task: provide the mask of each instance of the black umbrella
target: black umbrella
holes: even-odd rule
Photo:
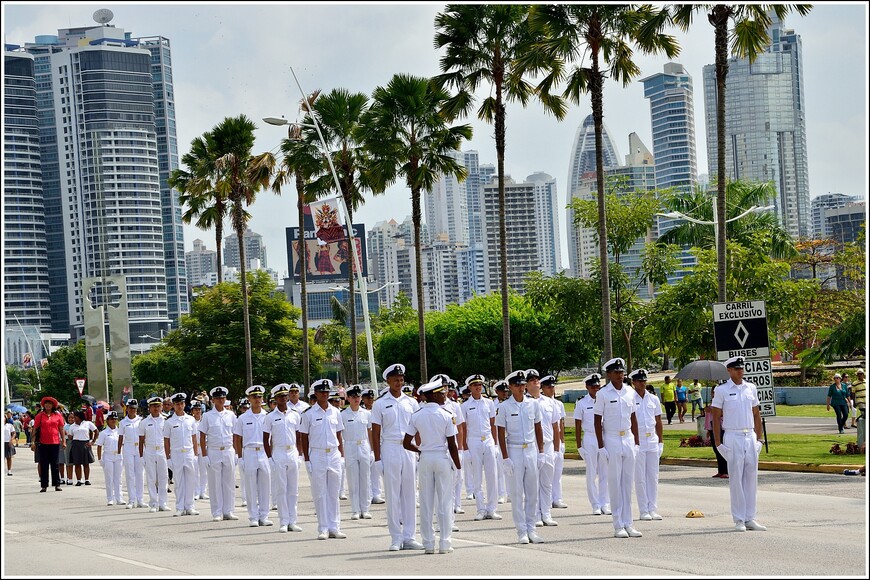
[[[81,399],[86,401],[91,405],[93,405],[97,403],[97,402],[96,398],[92,396],[87,394],[83,394],[82,396],[81,394]]]
[[[675,376],[675,378],[686,380],[687,379],[709,380],[713,381],[730,379],[730,377],[724,364],[720,362],[711,360],[698,360],[690,363],[683,367]]]

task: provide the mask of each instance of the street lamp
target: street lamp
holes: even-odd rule
[[[314,128],[318,135],[322,148],[322,153],[326,158],[333,178],[337,196],[337,203],[342,210],[348,237],[350,253],[352,255],[359,285],[362,292],[366,293],[366,281],[362,274],[362,269],[359,256],[355,250],[356,246],[353,233],[353,227],[348,218],[349,213],[343,197],[340,181],[336,171],[326,142],[321,131],[318,120],[307,94],[302,88],[291,66],[290,71],[313,122],[312,124],[292,123],[281,117],[267,117],[262,119],[268,124],[280,126],[294,124]],[[362,304],[370,369],[371,385],[376,391],[378,389],[369,316],[368,301],[363,299]]]

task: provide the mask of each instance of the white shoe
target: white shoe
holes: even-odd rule
[[[325,540],[329,537],[328,532],[324,531],[324,532],[319,533],[317,537],[318,540]]]
[[[609,506],[606,506],[602,508],[602,514],[607,515],[612,515],[612,512]]]
[[[147,504],[145,502],[139,501],[136,505],[137,508],[146,508],[147,506]]]
[[[454,508],[454,514],[465,514],[465,510],[463,508],[459,507],[460,508]]]
[[[641,514],[639,519],[645,521],[651,521],[652,517],[650,513],[646,512],[645,512]]]
[[[402,547],[403,550],[421,550],[425,547],[419,542],[413,539],[403,542]]]
[[[546,526],[557,526],[558,524],[556,521],[551,518],[546,519],[542,520],[542,523]]]
[[[361,519],[372,519],[372,516],[370,512],[363,512],[361,515]]]
[[[451,530],[452,532],[456,532],[460,531],[458,526],[454,524],[453,523]]]
[[[629,526],[624,529],[628,533],[629,537],[642,537],[643,535],[642,533],[631,526]]]
[[[247,501],[242,501],[241,503],[241,507],[246,507],[247,505]]]
[[[169,507],[165,505],[158,507],[158,511],[170,511]]]
[[[530,542],[536,544],[545,543],[545,540],[534,532],[532,532],[528,534],[528,535]]]
[[[440,554],[446,554],[451,553],[455,550],[451,547],[448,547],[444,548],[440,548],[439,551]]]
[[[403,548],[401,543],[397,543],[393,542],[395,543],[391,543],[389,547],[389,551],[399,551]]]
[[[385,500],[380,496],[376,496],[372,498],[371,503],[374,504],[384,504]]]
[[[747,526],[743,523],[745,522],[737,522],[735,525],[735,531],[742,532],[746,532],[747,530]]]
[[[352,520],[356,520],[360,519],[360,514],[355,512],[351,515],[350,519]]]
[[[273,526],[273,522],[271,520],[267,519],[263,519],[258,521],[259,526],[267,527],[269,526]]]
[[[281,533],[287,533],[288,531],[288,526],[286,525],[281,525],[278,531]]]
[[[223,520],[223,517],[221,516],[214,516],[212,519],[213,522],[218,522]]]
[[[290,524],[287,526],[287,530],[293,532],[301,532],[303,531],[301,527],[296,524]]]
[[[200,515],[200,513],[198,510],[194,509],[189,509],[191,510],[187,510],[187,515],[196,516]]]
[[[109,506],[113,506],[114,504],[114,502],[112,501],[108,501],[106,505]]]
[[[177,517],[181,516],[186,515],[186,511],[184,510],[176,510],[173,517]]]
[[[601,508],[595,508],[592,513],[594,514],[592,515],[602,515],[602,511]]]
[[[257,527],[259,526],[259,522],[255,519],[250,519],[249,522],[249,527]]]
[[[339,497],[340,500],[347,500],[348,498],[349,497],[345,494],[341,494]]]
[[[206,494],[200,494],[199,499],[203,500],[207,500],[210,499],[208,495]]]
[[[766,531],[767,529],[766,527],[758,523],[754,520],[750,520],[745,522],[745,526],[747,530],[758,531]]]
[[[474,494],[470,493],[469,492],[466,496],[466,500],[473,500],[474,498]]]
[[[542,520],[539,520],[535,522],[535,527],[543,527],[544,524]]]
[[[505,496],[502,496],[498,498],[498,504],[502,504],[506,503],[507,499]]]
[[[115,502],[118,505],[124,505],[127,503],[124,500],[120,499]]]
[[[629,538],[629,534],[623,527],[615,532],[614,537],[619,538]]]
[[[331,531],[328,533],[329,537],[329,538],[338,539],[343,539],[347,538],[346,534],[340,531]]]
[[[651,513],[650,511],[650,515],[652,519],[653,520],[661,520],[663,519],[661,515],[654,511],[652,511]]]
[[[198,494],[194,494],[193,499],[194,500],[199,500],[200,498],[200,496]]]
[[[553,508],[562,509],[566,509],[568,506],[561,500],[557,500],[559,501],[553,502],[552,506]]]
[[[501,515],[496,512],[490,512],[489,514],[488,512],[486,519],[497,520],[502,520],[503,518]]]
[[[130,503],[126,505],[126,509],[134,509],[132,508],[137,507],[133,504],[135,503]]]
[[[518,543],[521,544],[528,544],[530,543],[529,536],[526,534],[518,534]]]
[[[149,513],[156,513],[158,510],[158,508],[156,507],[152,507],[148,509]]]
[[[487,518],[486,517],[486,513],[484,512],[478,512],[473,519],[475,521],[482,521]]]
[[[424,553],[427,554],[435,554],[435,550],[434,547],[428,547],[430,548],[425,548]]]
[[[234,513],[231,513],[223,515],[223,519],[226,520],[237,520],[239,519]]]

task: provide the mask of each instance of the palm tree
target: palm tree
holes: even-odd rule
[[[497,158],[499,213],[499,237],[500,287],[502,304],[503,326],[504,371],[506,375],[512,371],[510,320],[508,291],[504,175],[506,101],[517,101],[524,106],[536,94],[547,112],[561,120],[567,112],[562,98],[550,95],[546,90],[538,91],[524,78],[523,71],[517,65],[517,58],[529,49],[534,39],[527,22],[528,6],[488,4],[478,5],[449,4],[435,19],[436,31],[434,42],[436,49],[447,48],[440,60],[441,73],[432,79],[438,88],[451,87],[458,92],[445,103],[444,112],[451,118],[468,114],[474,103],[476,90],[484,83],[489,86],[490,96],[483,100],[477,112],[478,118],[494,124]]]
[[[303,391],[310,385],[310,365],[307,308],[307,279],[308,253],[305,236],[304,205],[314,200],[313,196],[307,194],[307,182],[319,172],[322,162],[322,156],[314,144],[303,139],[302,126],[293,124],[288,129],[288,138],[281,144],[281,150],[284,156],[280,167],[276,172],[271,189],[279,195],[281,186],[293,179],[296,188],[299,229],[300,257],[301,262],[300,273],[300,305],[302,313],[302,347]],[[314,92],[305,99],[300,101],[301,111],[309,112],[307,103],[313,103],[319,95],[319,90]]]
[[[726,140],[725,136],[726,82],[729,66],[728,58],[729,54],[728,46],[730,36],[731,52],[738,58],[748,58],[751,62],[769,47],[771,41],[768,31],[771,21],[770,14],[771,10],[781,21],[792,9],[804,16],[812,9],[810,5],[738,4],[675,5],[671,19],[683,30],[689,30],[695,10],[706,12],[708,20],[715,30],[715,56],[717,95],[716,125],[717,131],[717,205],[718,239],[717,253],[718,273],[718,302],[726,302],[726,266],[725,257],[727,189],[726,184]],[[729,34],[729,22],[733,22],[733,29]]]
[[[650,6],[606,5],[533,5],[529,18],[531,28],[543,34],[543,39],[522,56],[521,65],[524,70],[547,73],[538,88],[547,89],[554,84],[566,79],[566,86],[562,96],[579,105],[580,94],[590,92],[595,132],[598,203],[598,223],[601,283],[603,335],[603,355],[606,360],[612,357],[612,324],[610,308],[610,286],[607,249],[607,228],[605,208],[605,182],[602,133],[603,121],[603,91],[605,78],[610,77],[626,86],[641,73],[632,59],[634,47],[647,54],[664,53],[670,59],[680,52],[674,37],[661,33],[668,16],[667,11],[657,10]],[[582,66],[587,53],[591,62],[586,66]],[[572,64],[574,68],[569,72],[564,68]]]
[[[319,122],[320,127],[335,168],[348,215],[348,228],[353,226],[353,214],[365,201],[364,192],[368,190],[378,194],[382,191],[372,187],[368,178],[368,156],[364,143],[359,141],[359,126],[363,115],[368,107],[368,97],[362,93],[350,93],[347,89],[339,88],[318,97],[312,106]],[[359,383],[356,317],[356,298],[354,290],[355,250],[352,246],[348,259],[348,279],[351,343],[351,356],[352,382]],[[308,192],[317,197],[329,194],[334,188],[334,180],[327,163],[323,162],[308,187]],[[303,141],[316,147],[320,140],[315,129],[306,127],[302,130]],[[313,123],[310,112],[303,121],[307,126]]]
[[[254,132],[256,125],[244,115],[226,118],[212,129],[216,155],[215,166],[218,175],[215,184],[215,189],[229,201],[232,224],[238,238],[240,261],[240,277],[243,309],[246,365],[246,387],[253,385],[251,341],[247,285],[247,269],[244,236],[250,215],[245,211],[245,207],[252,204],[258,191],[268,187],[275,164],[275,157],[270,153],[264,153],[254,157],[251,152],[254,144]]]
[[[747,247],[756,246],[763,241],[768,248],[770,256],[777,259],[783,259],[795,256],[796,252],[794,241],[772,212],[750,213],[739,219],[726,223],[727,238]],[[742,214],[754,206],[764,206],[778,194],[772,182],[754,183],[743,181],[729,181],[726,187],[727,196],[730,201],[725,214],[726,222]],[[663,197],[662,204],[668,210],[678,212],[701,221],[713,222],[713,199],[709,197],[703,188],[699,186],[690,193],[681,193]],[[661,236],[657,242],[665,244],[669,243],[710,249],[714,248],[716,234],[712,225],[699,224],[688,221],[684,221]]]
[[[379,180],[382,187],[392,184],[398,176],[404,177],[406,185],[411,191],[416,269],[417,307],[421,376],[428,377],[425,337],[421,231],[421,191],[431,189],[441,176],[452,175],[463,181],[468,172],[451,153],[460,150],[463,139],[471,139],[472,129],[470,125],[449,126],[441,110],[450,96],[447,92],[433,85],[429,79],[405,74],[395,74],[386,87],[377,87],[373,93],[373,101],[361,125],[361,135],[373,156],[370,168],[373,179]]]

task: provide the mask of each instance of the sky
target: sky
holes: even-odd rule
[[[340,4],[336,3],[103,3],[99,4],[3,2],[2,9],[4,43],[31,43],[38,34],[56,34],[57,29],[93,24],[92,13],[102,7],[114,11],[113,25],[131,32],[133,37],[162,35],[171,41],[179,155],[185,154],[192,139],[211,129],[225,117],[244,114],[258,122],[254,153],[277,149],[286,129],[267,125],[260,120],[270,115],[297,120],[300,95],[288,68],[293,67],[304,90],[343,88],[369,95],[398,72],[428,77],[439,73],[439,52],[434,47],[434,18],[445,6],[439,3]],[[784,23],[802,37],[810,191],[811,198],[831,191],[866,196],[868,180],[867,147],[868,9],[866,3],[818,3],[806,17],[791,15]],[[557,179],[560,210],[565,206],[569,159],[576,129],[592,110],[587,96],[560,122],[545,114],[538,103],[507,105],[505,169],[517,182],[539,170]],[[690,31],[672,30],[682,49],[677,59],[693,78],[698,174],[708,174],[702,68],[714,61],[713,30],[702,13],[697,15]],[[630,132],[635,132],[652,151],[649,105],[639,81],[627,86],[607,80],[604,90],[604,119],[624,161]],[[251,209],[250,227],[265,238],[269,266],[283,275],[287,270],[285,227],[297,225],[294,187],[287,185],[280,196],[262,191]],[[398,184],[379,196],[372,196],[354,216],[370,230],[379,221],[410,216],[410,191]],[[493,129],[473,116],[474,137],[463,149],[477,149],[481,163],[496,163]],[[636,55],[642,78],[662,71],[667,57]],[[185,225],[185,249],[198,237],[214,250],[214,234]],[[562,268],[568,268],[565,212],[561,210]]]

